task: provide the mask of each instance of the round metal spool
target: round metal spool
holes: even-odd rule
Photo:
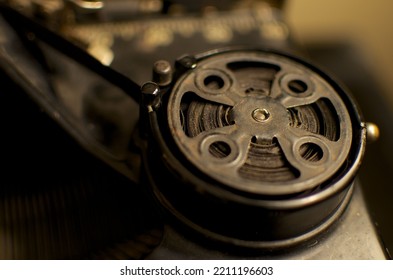
[[[326,230],[343,212],[350,200],[353,182],[364,152],[365,134],[358,111],[351,98],[328,76],[313,66],[296,58],[276,53],[253,50],[229,50],[221,52],[217,51],[197,56],[195,66],[185,71],[181,69],[180,75],[169,92],[165,93],[164,109],[169,123],[159,128],[159,122],[153,121],[151,125],[164,158],[163,164],[155,160],[153,152],[148,159],[152,181],[156,189],[156,195],[164,206],[183,223],[204,236],[227,243],[249,247],[275,248],[297,244]],[[171,180],[169,185],[160,183]],[[168,167],[170,172],[161,172]]]
[[[253,52],[236,52],[217,55],[201,61],[196,69],[184,75],[175,86],[168,103],[168,118],[172,136],[181,151],[191,163],[204,173],[218,181],[237,190],[263,195],[288,195],[310,190],[323,183],[334,175],[347,159],[351,147],[352,135],[351,118],[344,103],[332,86],[314,71],[295,61],[279,55]]]

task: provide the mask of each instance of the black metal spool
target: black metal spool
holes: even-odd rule
[[[156,197],[165,208],[185,225],[209,239],[252,248],[278,248],[295,245],[324,231],[341,215],[351,198],[353,182],[364,152],[365,130],[360,118],[360,114],[351,98],[339,85],[323,72],[305,61],[283,54],[258,50],[225,50],[211,52],[195,57],[197,66],[190,69],[179,68],[177,79],[169,90],[164,88],[163,105],[149,113],[152,138],[149,151],[145,156],[145,162]]]

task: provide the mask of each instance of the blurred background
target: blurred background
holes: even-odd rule
[[[393,179],[392,175],[393,165],[393,125],[393,90],[392,86],[393,76],[393,29],[393,1],[386,0],[366,1],[349,0],[345,1],[334,0],[326,1],[292,0],[285,2],[284,17],[292,31],[292,36],[309,51],[310,56],[318,63],[340,78],[352,92],[358,102],[364,114],[366,121],[377,123],[381,133],[378,141],[367,146],[365,159],[360,172],[360,180],[373,218],[385,244],[392,253],[393,247]]]
[[[345,1],[333,0],[325,1],[295,0],[285,1],[284,16],[292,31],[293,36],[300,42],[307,43],[325,43],[341,41],[352,41],[363,55],[363,59],[368,63],[369,69],[372,74],[384,90],[386,101],[393,105],[393,93],[391,84],[393,79],[393,57],[392,53],[393,45],[393,19],[392,15],[393,11],[393,2],[388,0],[364,1],[349,0]]]

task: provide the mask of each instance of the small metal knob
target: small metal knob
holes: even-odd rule
[[[152,82],[146,82],[146,83],[142,85],[141,89],[142,97],[142,101],[144,105],[152,109],[156,109],[160,106],[161,102],[161,92],[159,87],[156,83]]]
[[[184,71],[195,69],[197,66],[197,61],[195,57],[186,55],[182,57],[176,61],[176,66],[179,70]]]
[[[157,83],[160,86],[166,86],[170,84],[172,80],[172,75],[173,73],[171,65],[168,61],[164,60],[159,60],[154,63],[153,70],[153,81]]]
[[[376,141],[378,140],[380,135],[380,131],[377,125],[373,123],[369,122],[367,122],[366,125],[366,129],[367,141],[371,143]]]

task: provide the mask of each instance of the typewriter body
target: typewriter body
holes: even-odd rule
[[[282,17],[285,1],[192,1],[126,0],[99,1],[77,0],[2,1],[0,22],[2,46],[0,57],[1,74],[4,87],[1,97],[3,166],[0,187],[0,258],[5,259],[385,259],[389,257],[369,211],[358,175],[367,145],[378,137],[378,126],[366,122],[355,99],[342,83],[313,63],[309,53],[292,38],[291,30]]]

